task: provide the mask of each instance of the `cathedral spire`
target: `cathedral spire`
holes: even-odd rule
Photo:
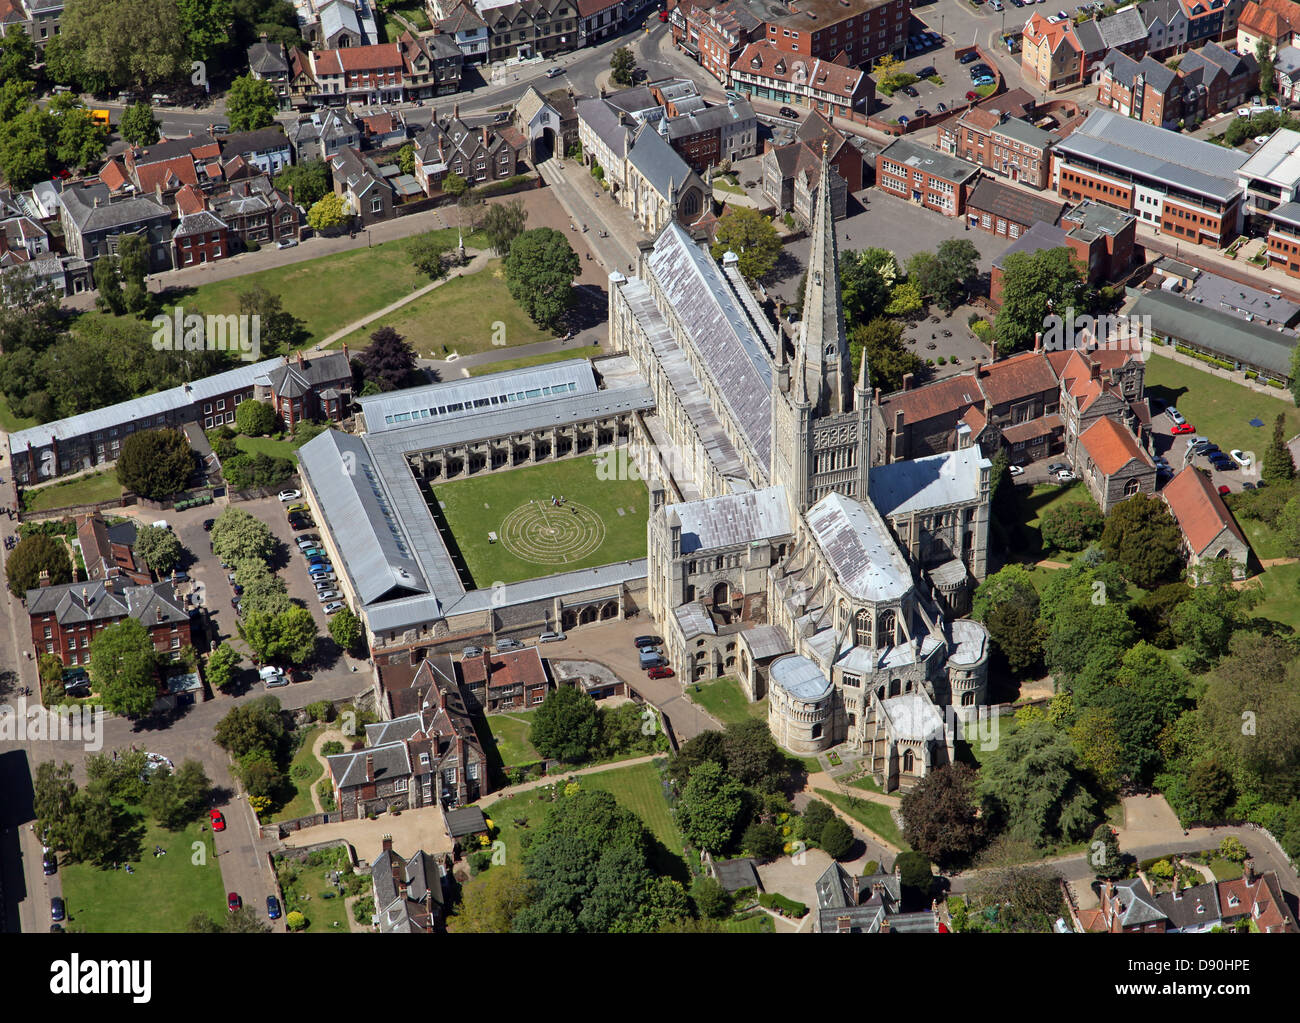
[[[820,414],[830,414],[847,411],[852,407],[851,366],[842,310],[838,274],[838,252],[835,234],[832,181],[828,147],[829,137],[823,137],[819,181],[811,233],[811,245],[799,338],[799,359],[805,370],[807,391]]]

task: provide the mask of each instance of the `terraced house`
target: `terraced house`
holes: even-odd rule
[[[416,158],[414,176],[428,195],[440,194],[443,181],[448,174],[455,174],[473,184],[507,179],[517,174],[519,162],[528,148],[519,130],[510,125],[495,127],[484,126],[473,128],[460,119],[458,104],[449,115],[440,115],[434,109],[428,128],[415,138]]]
[[[579,44],[579,13],[576,0],[477,0],[476,7],[488,28],[488,61],[492,62],[519,57],[548,56],[576,48]]]

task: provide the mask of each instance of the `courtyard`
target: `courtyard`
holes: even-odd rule
[[[645,557],[648,492],[640,480],[600,479],[597,466],[606,458],[585,456],[438,485],[433,491],[455,556],[457,551],[476,588],[485,588],[497,582],[509,583]]]

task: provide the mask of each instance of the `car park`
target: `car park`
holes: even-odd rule
[[[302,497],[302,493],[300,490],[292,489],[281,491],[278,495],[278,499],[282,502],[287,502],[296,501]]]
[[[334,587],[334,581],[316,578],[313,579],[316,591],[321,592],[328,590],[332,590]]]
[[[937,71],[933,65],[927,65],[917,72],[917,78],[926,79],[937,76]]]
[[[948,108],[946,104],[941,102],[936,105],[936,112],[941,114],[948,112]]]
[[[923,107],[918,107],[914,112],[914,117],[918,118],[925,117],[929,115],[929,111]]]
[[[316,566],[308,570],[309,579],[315,582],[324,581],[332,582],[336,580],[335,574],[326,566]]]
[[[1231,489],[1229,486],[1220,484],[1217,489],[1218,493],[1222,496],[1225,496],[1231,493]]]
[[[333,601],[323,606],[323,611],[327,616],[332,615],[342,610],[346,606],[341,602],[337,601]]]
[[[919,92],[913,85],[907,85],[898,90],[911,98],[919,98]]]
[[[319,545],[319,537],[315,534],[306,534],[306,535],[295,537],[295,543],[300,549],[306,547]]]
[[[213,832],[220,832],[225,830],[226,824],[223,814],[217,809],[210,809],[210,820]]]

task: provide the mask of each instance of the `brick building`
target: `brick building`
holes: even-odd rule
[[[953,217],[963,215],[967,196],[979,175],[979,168],[973,163],[932,150],[903,136],[881,151],[877,158],[875,171],[876,185],[884,191],[922,207]]]
[[[517,651],[497,652],[486,651],[478,656],[464,658],[459,665],[462,681],[471,709],[476,712],[490,713],[509,710],[528,710],[540,705],[553,686],[536,646]]]
[[[941,123],[937,130],[937,145],[941,151],[975,163],[994,173],[1037,189],[1045,189],[1051,182],[1050,150],[1056,138],[1053,134],[993,106],[980,105],[970,108],[958,118]]]
[[[981,178],[972,190],[967,201],[966,214],[970,226],[1014,240],[1027,231],[1033,224],[1041,222],[1054,227],[1069,205],[1048,196],[1039,196],[987,178]]]
[[[82,583],[51,585],[48,574],[43,571],[39,587],[27,591],[25,598],[33,646],[37,655],[54,654],[68,667],[89,665],[91,642],[103,630],[129,617],[137,619],[149,634],[155,650],[160,654],[174,655],[192,643],[191,623],[188,610],[176,596],[170,582],[137,584],[120,575]]]

